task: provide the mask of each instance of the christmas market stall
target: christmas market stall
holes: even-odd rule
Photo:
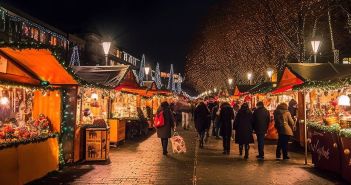
[[[74,68],[77,75],[82,79],[94,85],[81,85],[78,90],[77,124],[75,144],[75,162],[85,157],[85,160],[104,160],[108,158],[109,148],[110,141],[115,142],[119,139],[124,141],[125,125],[119,123],[114,118],[112,113],[111,115],[110,105],[118,95],[115,91],[114,88],[118,86],[123,78],[129,67],[125,65],[118,65],[114,66],[77,66]]]
[[[307,122],[308,132],[308,141],[312,157],[312,163],[318,168],[334,172],[343,174],[344,178],[350,181],[349,174],[351,173],[350,168],[350,153],[349,155],[350,143],[349,131],[351,121],[350,96],[351,92],[350,79],[351,65],[325,63],[323,64],[294,64],[293,68],[299,75],[303,82],[302,84],[294,86],[294,90],[298,91],[304,95],[302,99],[304,102],[303,111],[297,111],[303,113]],[[319,74],[325,74],[323,76]]]
[[[63,61],[61,61],[57,53],[53,50],[37,46],[33,49],[18,45],[9,45],[6,47],[0,47],[0,167],[0,184],[24,184],[44,176],[49,172],[57,170],[64,161],[69,159],[69,154],[66,155],[63,150],[66,146],[65,139],[70,130],[68,126],[69,122],[66,112],[70,106],[68,97],[70,89],[76,90],[77,82],[71,73],[66,70]]]
[[[255,86],[253,85],[236,85],[234,89],[233,98],[232,96],[233,101],[244,103],[244,102],[249,103],[249,106],[251,106],[251,97],[249,93],[249,90]]]
[[[147,91],[146,87],[141,87],[137,81],[136,77],[132,69],[128,68],[124,73],[123,77],[118,85],[115,89],[115,93],[116,93],[115,97],[112,102],[111,107],[111,112],[112,116],[111,119],[113,119],[125,127],[124,139],[131,139],[138,136],[147,134],[148,130],[148,123],[144,114],[140,106],[141,102],[141,96],[147,97],[153,93]]]

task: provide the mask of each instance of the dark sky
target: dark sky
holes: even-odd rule
[[[28,1],[18,0],[4,0],[4,2],[54,26],[64,31],[71,33],[82,33],[90,31],[96,32],[106,37],[111,37],[117,46],[121,47],[140,58],[141,54],[145,53],[147,57],[147,63],[158,62],[161,64],[161,69],[169,70],[169,64],[173,63],[177,72],[184,72],[185,57],[191,44],[199,30],[199,27],[206,17],[211,6],[219,0],[126,0],[122,1],[118,0],[101,0],[97,1],[79,0],[62,0],[58,1],[46,0],[32,0]]]

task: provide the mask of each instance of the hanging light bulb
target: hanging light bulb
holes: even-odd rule
[[[338,97],[338,105],[343,106],[350,106],[350,98],[349,97],[345,95],[342,95]]]
[[[98,100],[98,94],[94,93],[92,93],[91,98],[95,100]]]
[[[0,98],[0,104],[3,105],[8,105],[9,103],[9,99],[7,97],[4,97]]]

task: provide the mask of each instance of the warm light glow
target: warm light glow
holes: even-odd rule
[[[91,94],[91,99],[98,100],[98,94],[94,93]]]
[[[150,67],[145,67],[145,74],[148,75],[150,71]]]
[[[208,91],[210,95],[212,92],[211,90]]]
[[[252,73],[250,72],[246,74],[248,75],[247,76],[248,80],[251,80],[252,78]]]
[[[340,97],[339,95],[338,101],[338,105],[343,106],[350,106],[350,98],[349,97],[345,95],[341,95]]]
[[[6,97],[2,97],[0,100],[0,104],[3,105],[8,105],[9,103],[9,99]]]
[[[103,50],[105,55],[108,55],[111,44],[111,42],[103,42],[102,44]]]
[[[316,54],[318,52],[320,45],[321,41],[316,40],[312,40],[311,43],[313,52]]]
[[[217,92],[217,88],[214,88],[214,92]]]
[[[231,78],[230,79],[229,77],[228,82],[230,85],[233,83],[233,79]]]
[[[270,68],[268,69],[267,70],[267,74],[269,78],[271,78],[273,74],[274,70]]]

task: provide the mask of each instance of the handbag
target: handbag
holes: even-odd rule
[[[155,128],[159,128],[164,126],[164,118],[163,111],[159,112],[159,113],[155,115],[154,120],[154,126]]]

